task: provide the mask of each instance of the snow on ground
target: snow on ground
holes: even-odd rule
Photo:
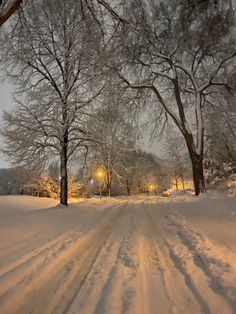
[[[53,200],[36,198],[27,196],[0,196],[0,313],[25,314],[29,313],[112,314],[154,314],[203,313],[221,314],[236,313],[236,198],[207,194],[197,198],[191,195],[176,195],[170,198],[156,197],[106,198],[102,199],[94,198],[80,201],[71,205],[67,208],[60,206]]]

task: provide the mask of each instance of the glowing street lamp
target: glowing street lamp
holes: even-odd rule
[[[98,169],[96,172],[96,178],[99,184],[100,197],[101,199],[102,193],[102,184],[104,175],[104,171],[102,169]]]
[[[157,186],[156,184],[151,184],[149,185],[148,186],[148,191],[152,194],[155,190]]]
[[[103,174],[100,170],[97,174],[97,176],[100,180],[102,178]]]
[[[151,184],[149,184],[148,187],[148,194],[152,194],[154,186]]]

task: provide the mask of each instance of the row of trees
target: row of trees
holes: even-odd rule
[[[149,117],[150,125],[159,131],[168,121],[176,126],[185,142],[191,163],[196,196],[205,190],[204,173],[203,174],[205,136],[207,135],[205,123],[214,111],[221,117],[227,113],[228,98],[235,98],[234,66],[236,53],[234,36],[235,24],[235,15],[231,1],[186,1],[175,0],[170,3],[147,0],[132,0],[126,3],[120,0],[114,9],[106,1],[85,1],[40,0],[31,2],[24,1],[24,5],[17,15],[12,17],[12,27],[8,26],[1,34],[3,45],[1,58],[5,71],[15,81],[17,88],[17,106],[15,110],[4,114],[4,124],[2,132],[6,140],[5,153],[11,156],[15,163],[34,168],[44,168],[50,159],[60,158],[61,203],[67,206],[68,190],[68,163],[73,159],[84,157],[91,151],[95,160],[102,164],[106,171],[109,192],[111,188],[111,181],[120,158],[133,153],[137,135],[135,128],[135,118],[144,111],[151,113]],[[130,173],[133,166],[128,162],[123,164],[123,172]]]
[[[136,194],[145,193],[151,190],[162,190],[169,187],[172,177],[172,173],[167,171],[167,168],[162,161],[154,155],[140,150],[129,150],[127,154],[120,154],[113,159],[111,159],[110,168],[107,168],[106,160],[102,160],[103,153],[99,156],[98,152],[91,149],[85,165],[79,168],[70,169],[68,177],[68,198],[86,197],[92,194],[97,194],[100,187],[105,195]],[[0,194],[26,194],[38,196],[50,197],[56,199],[60,198],[60,167],[58,161],[52,161],[49,165],[46,171],[37,171],[33,172],[29,169],[18,167],[6,169],[0,169]],[[101,178],[96,175],[101,172]],[[109,147],[106,152],[109,154]],[[109,176],[106,174],[109,169]]]
[[[170,182],[170,178],[167,173],[164,173],[164,168],[161,160],[154,155],[140,150],[130,150],[128,154],[119,157],[114,160],[111,160],[109,171],[109,177],[107,173],[106,162],[104,162],[99,159],[90,160],[89,166],[90,165],[87,177],[88,179],[92,178],[96,178],[96,170],[97,165],[96,160],[100,160],[99,166],[99,170],[101,169],[103,173],[102,182],[105,185],[106,195],[123,194],[127,194],[127,195],[144,193],[148,191],[151,185],[157,189],[164,189],[168,187]]]

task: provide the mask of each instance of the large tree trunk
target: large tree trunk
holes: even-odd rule
[[[60,171],[61,173],[60,192],[60,203],[66,206],[68,206],[68,183],[67,164],[67,145],[65,145],[62,147]]]
[[[67,117],[67,112],[68,108],[66,103],[64,103],[63,106],[63,122],[65,126],[65,128],[63,136],[63,140],[61,150],[61,154],[60,159],[61,157],[60,163],[61,161],[60,170],[61,174],[60,191],[60,204],[67,206],[68,206],[68,175],[67,171],[68,153],[68,136]]]
[[[199,153],[197,153],[195,148],[193,139],[191,134],[186,134],[184,135],[186,142],[192,165],[193,180],[194,184],[195,194],[197,196],[201,193],[205,192],[205,184],[203,166],[203,133],[202,131],[201,148]]]
[[[192,164],[193,178],[195,191],[195,195],[197,196],[201,193],[205,192],[205,184],[203,168],[203,157],[200,155],[194,154],[193,158],[191,158]]]

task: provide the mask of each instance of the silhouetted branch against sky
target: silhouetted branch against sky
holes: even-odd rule
[[[23,2],[23,0],[14,0],[9,2],[9,1],[0,0],[0,27],[14,14]],[[121,22],[125,22],[125,20],[120,16],[118,14],[110,5],[107,1],[101,0],[97,0],[97,2],[103,6],[107,11],[109,11],[112,16],[116,19]]]
[[[0,26],[2,26],[11,16],[11,15],[15,13],[16,11],[20,6],[23,1],[24,0],[15,0],[8,2],[1,0],[0,1]],[[6,3],[5,7],[4,4],[4,3]]]

